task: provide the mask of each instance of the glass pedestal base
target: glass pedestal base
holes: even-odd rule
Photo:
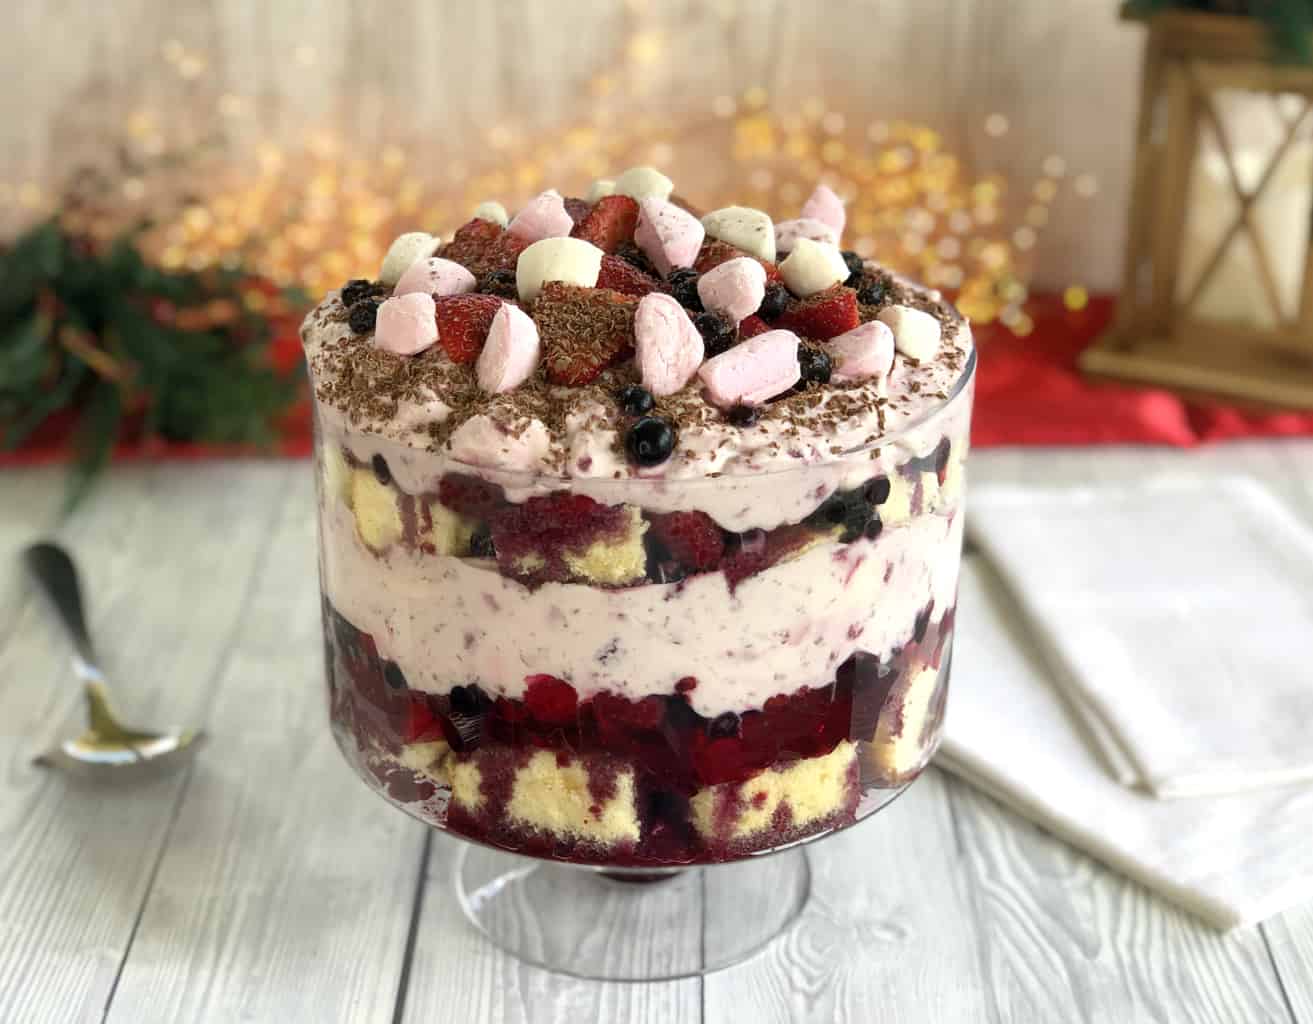
[[[496,946],[529,964],[580,978],[614,981],[660,981],[694,977],[737,964],[759,952],[797,920],[810,895],[811,873],[804,847],[799,846],[775,854],[722,865],[673,869],[601,869],[525,858],[474,844],[462,844],[452,869],[456,893],[466,917]]]

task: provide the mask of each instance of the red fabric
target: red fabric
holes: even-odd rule
[[[1040,445],[1151,444],[1185,446],[1244,437],[1313,435],[1313,413],[1248,413],[1228,406],[1191,404],[1165,390],[1095,382],[1077,371],[1076,358],[1109,324],[1115,303],[1111,296],[1094,296],[1083,311],[1068,311],[1058,295],[1039,295],[1026,308],[1036,327],[1023,339],[996,323],[975,328],[980,352],[973,427],[973,444],[978,447]],[[219,456],[271,454],[288,457],[305,457],[312,447],[309,404],[302,402],[288,412],[280,429],[280,441],[272,452],[248,447],[171,443],[155,439],[126,441],[115,449],[115,459],[200,458]],[[49,462],[68,456],[73,419],[65,416],[46,424],[17,452],[0,452],[0,466]],[[299,359],[299,342],[293,334],[276,342],[276,363],[285,368]]]

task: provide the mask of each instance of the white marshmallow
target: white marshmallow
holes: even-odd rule
[[[905,356],[921,361],[932,359],[939,347],[942,330],[939,320],[931,314],[907,306],[893,305],[885,308],[879,312],[878,319],[892,329],[896,349]]]
[[[494,200],[481,202],[473,212],[473,218],[495,223],[504,228],[508,225],[509,219],[508,212],[503,204]]]
[[[583,287],[595,287],[600,271],[603,254],[601,249],[581,239],[566,237],[553,237],[534,242],[519,254],[516,270],[517,289],[521,301],[528,302],[536,298],[544,284],[550,281],[559,281]]]
[[[593,181],[588,192],[587,199],[590,203],[595,203],[601,198],[612,195],[616,192],[616,180],[600,178]]]
[[[476,364],[476,376],[480,388],[489,393],[505,392],[517,387],[531,376],[539,362],[541,349],[539,335],[535,322],[521,309],[508,303],[503,303],[493,318],[486,341]]]
[[[791,251],[799,237],[838,246],[839,233],[823,221],[809,218],[801,218],[793,220],[779,222],[775,225],[777,254]]]
[[[379,278],[384,284],[395,285],[410,266],[418,260],[434,255],[441,243],[439,238],[425,232],[409,232],[398,236],[391,244],[384,258],[380,272]]]
[[[820,220],[832,227],[837,236],[841,236],[845,226],[846,216],[843,202],[834,191],[824,184],[818,184],[812,194],[803,206],[801,212],[801,218]]]
[[[654,168],[647,166],[638,166],[624,171],[614,182],[614,193],[628,196],[639,202],[647,198],[655,197],[664,200],[668,199],[673,190],[673,182]]]
[[[774,225],[769,215],[753,208],[732,206],[719,209],[706,214],[701,220],[707,235],[728,243],[757,258],[769,261],[775,261],[776,245]]]
[[[786,285],[795,296],[806,297],[825,290],[844,281],[849,275],[849,270],[837,246],[799,237],[788,257],[782,261],[779,268]]]

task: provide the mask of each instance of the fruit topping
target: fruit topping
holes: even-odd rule
[[[652,516],[648,536],[651,543],[659,546],[687,573],[709,571],[716,569],[724,553],[725,545],[724,532],[707,514],[699,511],[682,511]]]
[[[777,321],[777,326],[792,331],[801,336],[817,340],[824,340],[838,336],[859,326],[860,320],[856,293],[851,289],[841,286],[815,295],[793,304]]]
[[[435,315],[439,343],[453,362],[462,364],[474,362],[481,352],[495,316],[504,303],[496,296],[473,293],[445,297],[436,302]]]
[[[745,340],[767,332],[772,329],[770,325],[755,314],[746,318],[739,324],[738,335],[739,340]]]
[[[757,423],[760,418],[760,407],[739,404],[732,407],[728,410],[727,417],[729,421],[736,426],[743,427],[748,427]]]
[[[600,289],[607,289],[626,295],[640,298],[654,292],[659,292],[665,290],[660,280],[633,265],[616,255],[603,255],[595,286]]]
[[[626,356],[633,347],[633,320],[637,304],[633,299],[611,291],[580,287],[554,281],[545,285],[533,306],[532,314],[539,331],[548,378],[553,384],[582,385],[591,382],[604,370]]]
[[[468,222],[456,231],[452,241],[440,249],[437,255],[462,264],[477,277],[481,277],[495,270],[515,270],[520,253],[529,245],[528,241],[506,231],[494,222],[477,218]]]
[[[651,416],[643,416],[628,429],[625,440],[625,446],[630,458],[640,466],[655,466],[667,460],[673,452],[676,442],[676,433],[673,425],[667,419]]]
[[[707,311],[696,315],[693,322],[704,343],[705,355],[708,358],[720,355],[734,345],[737,339],[735,325],[718,313]]]
[[[639,209],[638,203],[630,197],[621,195],[611,195],[598,199],[583,219],[573,230],[573,235],[591,243],[609,254],[615,254],[622,244],[633,240]]]
[[[824,385],[830,382],[832,371],[831,357],[825,352],[817,348],[804,345],[799,348],[798,355],[800,371],[800,379],[798,387],[803,388],[813,383]]]
[[[687,309],[694,311],[701,311],[703,307],[697,286],[699,275],[697,271],[691,268],[679,268],[671,271],[667,278],[667,284],[672,295]]]
[[[773,321],[779,318],[786,310],[790,302],[790,296],[786,287],[781,284],[770,284],[766,289],[761,303],[757,311],[757,316],[767,321]]]
[[[357,300],[350,308],[348,312],[348,323],[353,332],[360,334],[372,332],[375,328],[378,308],[381,304],[381,300],[374,297],[366,297]]]
[[[630,416],[641,416],[653,409],[654,401],[652,394],[640,386],[631,384],[626,386],[618,393],[617,400],[623,411]]]

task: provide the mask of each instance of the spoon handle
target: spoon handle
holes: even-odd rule
[[[95,655],[85,618],[76,568],[69,554],[61,547],[52,543],[44,542],[30,546],[25,553],[25,560],[30,571],[45,593],[67,631],[78,655],[77,666],[79,673],[86,679],[102,680],[103,676],[96,664]]]

